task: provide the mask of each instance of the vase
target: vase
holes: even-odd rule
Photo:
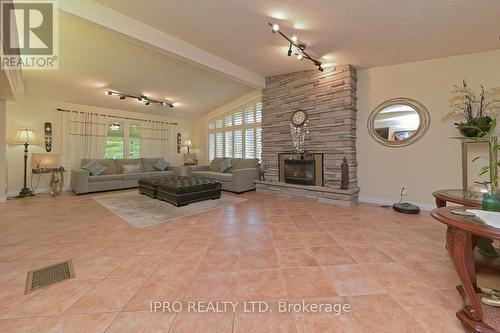
[[[500,201],[495,190],[487,193],[483,193],[483,199],[481,205],[482,209],[487,211],[500,212]]]

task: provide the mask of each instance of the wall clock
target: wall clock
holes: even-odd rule
[[[308,118],[308,116],[306,112],[302,110],[296,110],[292,115],[291,120],[292,124],[297,127],[300,127],[304,125]]]

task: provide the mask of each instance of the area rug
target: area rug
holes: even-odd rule
[[[206,200],[189,204],[182,207],[176,207],[169,203],[151,198],[134,191],[135,192],[124,192],[107,195],[93,197],[95,200],[115,214],[121,217],[136,228],[144,228],[153,225],[170,221],[178,218],[201,213],[209,210],[226,206],[246,201],[245,199],[229,195],[223,193],[220,199],[216,200]]]

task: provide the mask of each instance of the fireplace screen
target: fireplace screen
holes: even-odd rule
[[[286,183],[306,185],[315,185],[315,160],[311,159],[309,160],[304,159],[300,160],[284,160],[284,177]]]

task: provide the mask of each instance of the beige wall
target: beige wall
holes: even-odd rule
[[[85,105],[73,104],[36,98],[26,96],[24,97],[19,97],[16,102],[7,102],[7,130],[6,137],[8,143],[14,138],[16,131],[20,128],[29,128],[35,130],[38,138],[42,145],[38,146],[30,146],[30,153],[45,153],[44,143],[43,123],[47,122],[51,122],[53,127],[53,145],[51,153],[62,154],[62,112],[56,111],[57,108],[106,114],[117,116],[177,122],[179,126],[173,126],[172,131],[174,134],[178,132],[182,133],[183,139],[192,134],[193,120],[177,119],[142,113],[136,113],[113,109],[107,109]],[[22,188],[23,176],[23,147],[18,145],[7,145],[7,152],[8,180],[8,189],[9,195],[13,195]],[[184,147],[179,155],[174,148],[174,160],[169,162],[177,165],[181,164],[183,153],[186,152]],[[30,160],[28,160],[28,170],[31,164]],[[43,189],[43,184],[38,188]],[[1,163],[1,152],[0,154],[0,165]],[[29,185],[29,175],[28,177],[28,187]]]
[[[0,100],[0,202],[6,201],[7,183],[7,170],[6,149],[6,103],[4,100]]]
[[[361,188],[361,200],[375,202],[390,202],[398,199],[401,186],[406,186],[408,193],[407,200],[432,205],[434,201],[431,193],[437,189],[461,187],[461,165],[460,142],[449,138],[459,134],[452,124],[458,119],[442,120],[442,116],[449,110],[448,102],[449,92],[455,84],[460,84],[463,79],[467,79],[471,87],[477,88],[481,83],[488,87],[500,86],[500,50],[493,51],[370,69],[358,71],[358,119],[357,144],[359,165],[358,170],[359,184]],[[379,104],[388,99],[407,96],[420,102],[429,110],[431,118],[430,130],[420,141],[407,147],[399,148],[387,148],[375,142],[368,133],[366,124],[370,113]]]
[[[253,100],[262,96],[262,92],[259,88],[236,99],[208,113],[197,119],[194,125],[193,144],[195,148],[194,151],[197,155],[200,164],[208,164],[208,121],[245,104]]]

